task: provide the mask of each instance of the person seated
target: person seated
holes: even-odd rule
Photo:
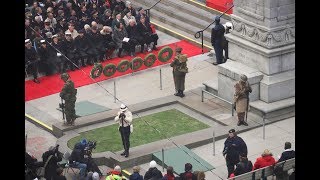
[[[197,176],[192,172],[192,164],[188,163],[186,163],[185,166],[185,171],[184,173],[180,173],[179,176],[181,180],[187,180],[191,179],[193,180],[197,180]]]
[[[87,161],[84,157],[84,149],[85,144],[79,143],[81,144],[76,144],[75,147],[72,152],[69,158],[69,163],[71,167],[78,168],[80,169],[80,177],[84,177],[86,175],[87,165]],[[80,141],[83,142],[85,141]]]
[[[114,32],[114,34],[113,38],[117,45],[118,51],[118,57],[124,57],[121,54],[124,48],[125,51],[130,52],[130,50],[132,45],[129,40],[127,41],[125,41],[125,38],[128,38],[128,35],[126,29],[124,28],[124,24],[120,22],[118,22],[113,32]]]
[[[282,156],[279,156],[279,160],[277,162],[287,161],[286,160],[296,157],[295,156],[295,151],[291,149],[291,143],[289,142],[285,142],[285,145],[284,150],[285,148],[284,152],[280,155]]]
[[[168,166],[167,169],[167,173],[163,176],[162,180],[174,180],[175,179],[175,175],[173,173],[173,167],[172,166]]]
[[[146,43],[148,47],[148,52],[151,52],[153,50],[157,50],[156,44],[157,46],[157,40],[159,39],[158,35],[154,32],[153,31],[150,25],[150,23],[146,22],[146,18],[143,16],[141,16],[140,21],[137,25],[138,32],[140,33],[140,37],[141,35],[146,41]],[[153,43],[153,47],[151,49],[151,43]]]
[[[62,154],[63,153],[59,152],[59,145],[55,146],[50,146],[48,150],[49,151],[44,152],[42,156],[44,165],[46,162],[47,164],[45,168],[45,176],[43,176],[47,179],[50,179],[54,177],[56,175],[56,171],[59,167],[57,163],[61,161],[62,159]]]
[[[118,164],[109,174],[106,178],[106,180],[121,180],[122,178],[121,168]]]
[[[41,161],[38,161],[35,157],[31,155],[27,152],[25,152],[25,179],[28,180],[32,180],[36,178],[40,178],[36,176],[36,171],[38,168],[43,166],[45,164]]]
[[[146,173],[145,174],[144,179],[147,180],[152,178],[153,177],[157,177],[162,178],[163,176],[160,170],[157,169],[156,165],[157,165],[155,161],[153,160],[149,163],[149,167],[150,167]]]
[[[253,166],[251,161],[249,161],[246,155],[246,154],[243,153],[239,155],[240,162],[236,164],[236,168],[234,172],[230,176],[230,178],[236,176],[243,174],[244,174],[253,170]]]
[[[54,176],[52,180],[67,180],[65,176],[63,174],[63,168],[59,167],[60,168],[57,168],[56,172],[56,176]]]

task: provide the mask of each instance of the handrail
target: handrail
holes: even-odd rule
[[[160,0],[159,1],[154,4],[154,5],[147,9],[145,9],[146,13],[146,17],[147,15],[150,19],[150,10],[160,2],[162,1]]]
[[[201,35],[201,42],[202,50],[202,54],[204,53],[203,48],[203,32],[208,28],[214,23],[215,23],[215,19],[214,21],[207,26],[207,27],[202,30],[199,31],[195,33],[194,37],[197,39],[200,38]],[[230,9],[234,7],[234,4],[232,4],[228,9],[221,14],[220,13],[219,18],[225,14],[226,14],[226,12],[230,10]]]

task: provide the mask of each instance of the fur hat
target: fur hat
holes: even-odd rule
[[[149,167],[152,168],[156,167],[157,163],[153,160],[149,163]]]
[[[121,167],[118,165],[114,167],[114,171],[121,172]]]

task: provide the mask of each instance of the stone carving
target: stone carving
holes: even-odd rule
[[[237,36],[239,36],[257,44],[258,44],[267,48],[274,48],[282,46],[287,44],[291,44],[295,42],[295,29],[294,27],[286,26],[280,29],[270,31],[254,26],[250,24],[233,19],[232,20],[232,21],[234,29],[231,33]]]

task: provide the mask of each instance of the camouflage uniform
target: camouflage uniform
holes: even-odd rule
[[[66,117],[67,124],[73,124],[75,119],[76,119],[75,106],[76,99],[77,89],[74,88],[74,84],[70,79],[69,75],[67,73],[63,73],[61,76],[61,79],[64,80],[65,84],[60,93],[60,97],[65,100],[65,104],[64,108]]]
[[[173,67],[173,75],[175,87],[177,93],[174,94],[177,96],[184,97],[183,91],[185,90],[185,76],[188,71],[187,64],[187,55],[185,54],[181,54],[182,48],[179,48],[179,46],[176,50],[177,54],[174,59],[171,63],[170,66]]]
[[[238,117],[238,126],[242,124],[247,126],[248,125],[244,120],[246,111],[247,111],[249,97],[249,93],[253,92],[252,91],[252,89],[250,85],[247,80],[247,78],[245,75],[241,75],[240,77],[240,81],[235,84],[234,87],[235,87],[234,102],[236,106],[236,110]]]

